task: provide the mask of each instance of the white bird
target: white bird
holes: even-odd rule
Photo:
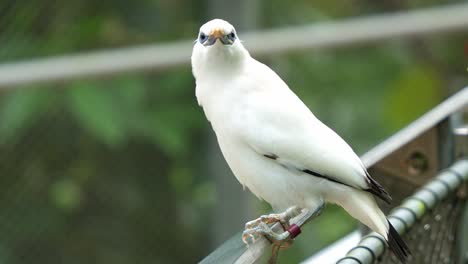
[[[352,216],[385,238],[391,249],[403,262],[409,253],[409,249],[377,205],[374,195],[389,203],[391,198],[381,185],[371,178],[360,159],[343,139],[319,120],[276,73],[267,66],[252,58],[239,39],[235,29],[230,23],[220,19],[214,19],[201,26],[191,57],[193,75],[196,80],[196,97],[215,133],[222,152],[229,166],[240,183],[251,191],[258,197],[270,203],[275,211],[283,211],[295,207],[312,211],[320,210],[325,202],[335,203],[342,207]]]

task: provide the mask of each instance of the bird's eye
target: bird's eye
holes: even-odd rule
[[[201,32],[200,31],[199,38],[200,43],[204,43],[208,38],[208,37],[205,33]]]
[[[234,41],[236,38],[236,34],[234,32],[230,32],[232,33],[228,34],[228,38],[232,41]]]

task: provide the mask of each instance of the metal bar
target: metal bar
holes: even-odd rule
[[[405,229],[412,227],[418,219],[419,219],[429,210],[433,208],[442,200],[468,180],[468,159],[462,159],[453,164],[450,168],[439,173],[439,175],[421,188],[414,194],[406,199],[401,206],[397,207],[389,216],[389,220],[398,232],[403,235],[407,230]],[[348,252],[346,256],[337,262],[340,264],[357,264],[356,258],[362,264],[373,264],[373,256],[378,257],[384,252],[384,246],[381,242],[382,237],[378,234],[374,232],[363,238],[359,244]],[[437,199],[433,194],[437,193]],[[450,190],[446,189],[448,185]],[[373,254],[367,250],[370,249]],[[418,217],[415,220],[414,216]]]
[[[247,247],[242,241],[242,231],[228,240],[216,250],[199,262],[201,264],[212,264],[233,263],[237,264],[256,263],[273,244],[267,238],[263,236],[256,239],[255,242]],[[306,211],[291,219],[291,223],[295,224],[301,227],[309,220],[315,217],[317,212],[310,212]],[[286,232],[280,224],[276,223],[271,227],[273,231],[279,234]]]
[[[361,158],[368,169],[382,159],[409,142],[413,140],[418,136],[425,132],[451,114],[464,108],[468,107],[468,87],[466,87],[461,90],[447,99],[443,102],[406,127],[396,133],[369,151],[364,154]]]
[[[360,230],[356,230],[351,233],[345,236],[323,249],[301,262],[301,264],[307,264],[328,263],[334,263],[342,257],[343,253],[348,251],[360,242],[362,235]]]
[[[403,12],[332,22],[247,33],[241,35],[245,44],[252,54],[259,55],[267,55],[283,53],[305,49],[339,47],[362,43],[366,43],[401,37],[405,37],[454,31],[468,31],[468,3],[431,8],[408,12]],[[189,64],[193,39],[165,44],[160,44],[118,49],[61,56],[22,62],[5,63],[0,66],[0,88],[5,88],[31,84],[56,82],[145,70],[159,71]]]

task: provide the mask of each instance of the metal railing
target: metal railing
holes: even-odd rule
[[[405,233],[420,219],[430,210],[434,208],[438,203],[444,199],[451,193],[455,192],[460,186],[468,181],[468,160],[464,159],[457,162],[447,169],[443,171],[431,181],[418,190],[415,194],[407,198],[405,202],[394,210],[388,218],[400,235]],[[385,252],[386,244],[382,236],[374,232],[365,236],[358,245],[350,250],[345,257],[338,261],[339,264],[371,264]]]
[[[439,154],[434,157],[428,158],[429,166],[433,167],[437,167],[441,159],[448,159],[446,164],[438,167],[440,170],[450,165],[458,158],[468,156],[467,137],[468,133],[468,129],[467,125],[463,123],[463,118],[462,114],[468,110],[468,87],[466,87],[440,104],[424,115],[373,148],[362,156],[361,158],[367,168],[373,169],[372,176],[378,176],[384,170],[388,170],[388,164],[382,168],[381,162],[389,159],[394,161],[392,166],[403,166],[407,161],[404,153],[408,154],[423,151],[425,146],[420,144],[439,145]],[[303,263],[331,263],[339,260],[350,248],[348,240],[343,239],[343,241],[337,242],[304,261]],[[423,179],[428,178],[430,182],[434,179],[434,175],[429,175],[425,174],[416,176]],[[408,172],[404,172],[405,177],[415,178],[415,175],[409,175]],[[356,231],[349,235],[355,242]],[[468,250],[468,247],[460,243],[460,248]],[[427,138],[429,134],[430,140],[421,141],[420,138]],[[434,138],[430,137],[435,133],[441,136]],[[385,179],[391,175],[383,175]],[[402,178],[403,185],[407,182]],[[409,196],[413,195],[414,191],[411,191]],[[393,170],[394,174],[400,171]],[[434,206],[430,201],[428,205]],[[376,166],[380,168],[376,171]],[[449,132],[443,132],[444,129]],[[333,255],[329,254],[334,251]],[[407,196],[403,197],[407,200]],[[405,149],[402,154],[402,149]]]

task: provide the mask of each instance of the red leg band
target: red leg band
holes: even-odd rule
[[[298,225],[294,224],[292,224],[292,226],[291,224],[287,230],[290,234],[290,238],[294,239],[296,237],[301,233],[301,229]]]

